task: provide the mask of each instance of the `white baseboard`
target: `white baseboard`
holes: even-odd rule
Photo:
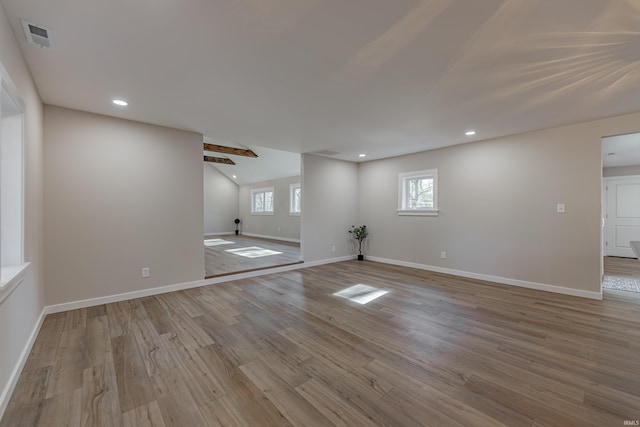
[[[351,260],[355,259],[354,256],[343,256],[341,257],[332,258],[308,262],[304,262],[305,267],[312,267],[322,265]]]
[[[305,262],[278,267],[268,268],[247,272],[217,277],[201,280],[151,288],[142,290],[87,299],[52,305],[45,307],[45,314],[51,314],[71,310],[91,307],[99,305],[156,295],[171,292],[199,287],[255,277],[327,264],[349,260],[354,258],[351,256],[340,257],[310,262]]]
[[[21,373],[37,337],[46,315],[46,306],[42,311],[32,331],[26,344],[25,345],[5,387],[0,396],[0,420],[2,418],[12,395]]]
[[[156,287],[135,291],[75,301],[47,306],[46,308],[46,314],[56,313],[71,310],[96,306],[99,305],[139,298],[165,293],[198,287],[205,285],[205,280],[200,280],[196,281],[188,282],[178,284]]]
[[[599,300],[603,299],[602,291],[598,292],[580,290],[576,289],[546,284],[483,274],[464,271],[422,264],[369,256],[366,258],[372,261],[395,265],[431,271],[446,274],[509,285],[550,292],[581,297]]]
[[[205,238],[209,236],[213,236],[230,235],[234,235],[235,233],[235,231],[231,230],[233,231],[223,232],[205,232],[204,235]]]
[[[285,241],[287,242],[300,243],[300,239],[295,239],[276,236],[266,235],[257,234],[251,233],[241,232],[241,235],[243,235],[251,237],[263,238],[267,239]]]

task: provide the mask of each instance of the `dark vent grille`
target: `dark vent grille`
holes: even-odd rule
[[[37,35],[44,38],[48,38],[48,34],[47,30],[33,25],[29,24],[29,30],[32,34]]]

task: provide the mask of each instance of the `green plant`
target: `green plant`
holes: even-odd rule
[[[361,225],[363,226],[351,226],[351,227],[348,231],[353,237],[353,238],[357,240],[359,244],[359,256],[363,255],[362,252],[362,247],[363,241],[367,238],[368,234],[368,231],[366,225]]]

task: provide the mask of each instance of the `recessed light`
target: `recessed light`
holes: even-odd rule
[[[362,153],[358,155],[360,156],[358,157],[362,158],[366,157],[366,154]]]
[[[237,177],[236,175],[232,175],[232,176],[235,180]]]
[[[470,131],[466,131],[465,134],[467,136],[472,136],[476,134],[476,131],[474,130],[468,130]]]
[[[127,106],[128,104],[129,103],[125,101],[120,99],[115,99],[112,101],[115,105],[122,106]]]

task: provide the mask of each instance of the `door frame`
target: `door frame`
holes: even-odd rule
[[[602,194],[602,222],[601,245],[603,256],[609,256],[607,245],[607,240],[609,236],[611,226],[608,220],[608,196],[609,184],[611,181],[632,180],[630,179],[640,180],[640,175],[626,175],[620,176],[603,177]]]

